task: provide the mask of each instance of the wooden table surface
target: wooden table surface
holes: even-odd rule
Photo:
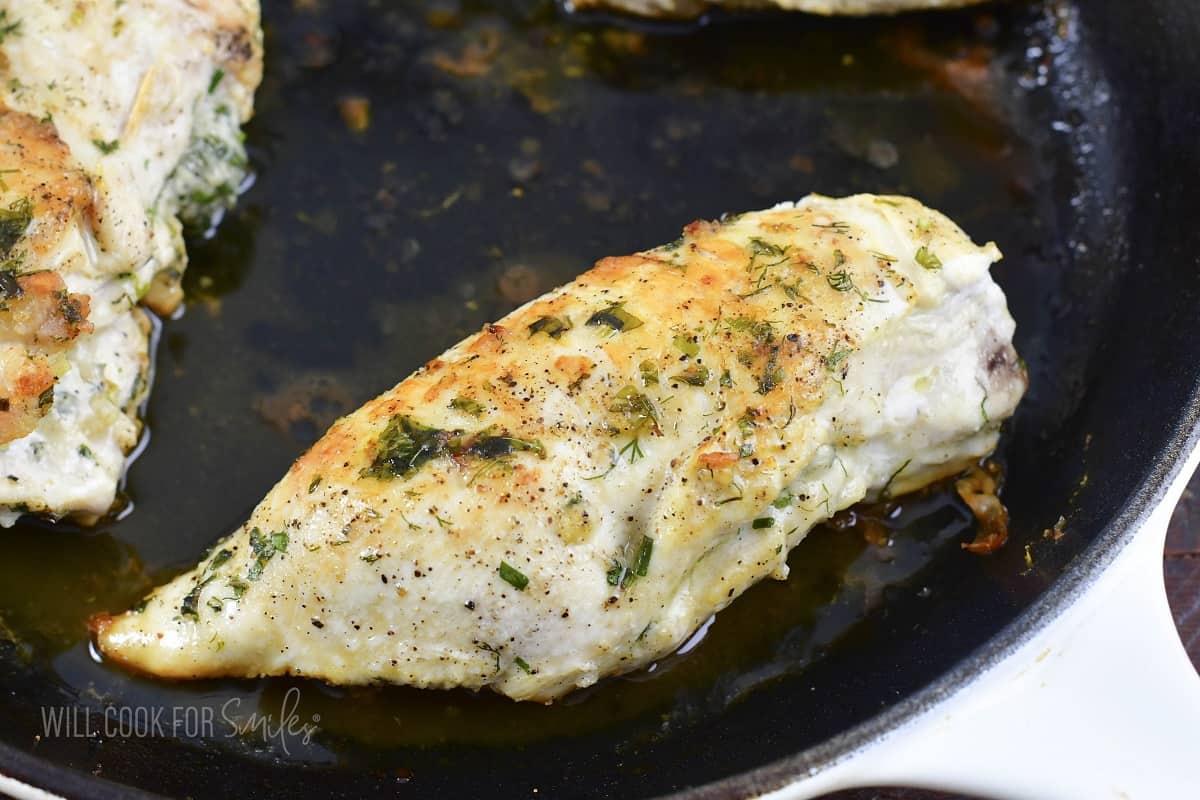
[[[1181,638],[1195,666],[1200,670],[1200,472],[1196,472],[1173,514],[1167,538],[1164,556],[1164,571],[1166,590]],[[906,789],[882,788],[848,791],[826,796],[826,800],[922,800],[972,800],[961,795]]]

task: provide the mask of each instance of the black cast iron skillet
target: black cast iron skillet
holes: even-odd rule
[[[715,16],[704,26],[619,26],[604,18],[568,19],[547,3],[320,2],[315,6],[266,1],[268,72],[250,134],[259,180],[212,240],[194,242],[187,315],[163,325],[147,447],[128,475],[132,513],[89,532],[26,522],[3,537],[0,583],[0,772],[68,796],[361,797],[377,793],[421,797],[543,796],[553,797],[747,796],[835,758],[960,685],[1086,586],[1148,509],[1193,438],[1200,362],[1200,159],[1197,155],[1200,7],[1167,0],[1002,5],[986,10],[862,22],[779,15]],[[854,534],[820,530],[792,555],[793,579],[757,589],[724,613],[694,652],[543,709],[487,697],[386,688],[345,691],[305,682],[212,682],[183,687],[130,678],[90,658],[83,621],[94,611],[126,608],[150,585],[193,563],[220,533],[233,527],[334,415],[355,407],[490,318],[586,268],[594,259],[667,242],[690,219],[767,206],[808,192],[905,191],[952,215],[978,240],[996,239],[1008,257],[995,270],[1008,295],[1033,385],[1002,445],[1013,540],[994,557],[969,556],[956,545],[972,533],[962,507],[944,496],[906,504],[891,548],[868,545]],[[321,716],[315,738],[226,737],[220,714],[208,736],[104,736],[105,713],[123,707],[238,709],[276,714],[293,686],[304,723]],[[45,735],[44,708],[82,707],[99,736]],[[367,132],[348,132],[337,104],[352,94],[372,101]],[[1041,535],[1063,513],[1068,534],[1056,544]]]

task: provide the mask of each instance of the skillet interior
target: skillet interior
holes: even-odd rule
[[[562,23],[546,5],[465,3],[462,27],[430,29],[416,3],[329,2],[308,13],[267,1],[269,73],[251,135],[261,178],[214,241],[194,248],[189,313],[165,326],[150,417],[153,439],[129,476],[137,513],[90,534],[28,525],[6,536],[0,611],[19,644],[0,644],[0,765],[50,788],[101,796],[52,763],[160,793],[202,796],[238,790],[256,796],[355,796],[396,787],[420,796],[540,792],[552,796],[648,796],[728,777],[826,741],[920,689],[974,652],[1033,602],[1114,518],[1163,454],[1196,387],[1199,290],[1194,187],[1195,77],[1183,32],[1198,30],[1195,13],[1169,3],[1104,2],[864,22],[785,18],[718,18],[702,30],[605,31],[602,21]],[[453,695],[421,700],[397,690],[344,693],[302,683],[302,715],[325,714],[324,733],[309,747],[290,739],[290,752],[240,741],[183,742],[159,738],[41,739],[40,706],[126,704],[218,706],[230,698],[277,715],[287,683],[214,682],[184,689],[128,679],[90,660],[80,624],[90,610],[126,606],[154,579],[191,564],[218,533],[234,526],[334,413],[350,409],[513,303],[494,288],[516,263],[531,266],[543,289],[569,278],[596,258],[670,240],[689,219],[768,205],[810,192],[907,191],[952,215],[977,239],[996,239],[1008,255],[996,273],[1010,299],[1034,386],[1005,443],[1014,539],[1000,555],[982,560],[929,540],[909,549],[929,565],[891,589],[836,646],[824,646],[822,624],[839,633],[865,606],[858,594],[836,597],[824,617],[776,587],[735,625],[785,630],[730,667],[718,652],[743,641],[717,631],[691,658],[711,680],[672,688],[664,706],[620,713],[638,691],[607,686],[565,709],[530,709]],[[965,39],[986,43],[993,67],[975,87],[961,64],[947,75],[927,53],[960,53]],[[826,539],[793,556],[819,583],[859,556]],[[491,69],[477,78],[446,73],[471,67],[461,56],[485,25],[502,31]],[[372,97],[374,118],[366,135],[351,137],[336,113],[338,99],[354,92]],[[1040,535],[1063,512],[1068,536],[1054,545]],[[738,688],[781,666],[797,668],[748,693]],[[791,628],[767,612],[776,604],[799,615]]]

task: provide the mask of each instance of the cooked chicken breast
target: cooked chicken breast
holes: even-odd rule
[[[797,11],[828,16],[839,15],[863,16],[878,14],[893,14],[921,10],[953,8],[979,4],[989,0],[570,0],[570,6],[577,10],[608,8],[642,16],[657,17],[688,18],[698,16],[709,9],[717,6],[739,9],[756,9],[774,6],[784,10]]]
[[[647,663],[677,648],[702,622],[765,576],[786,577],[788,553],[816,523],[863,499],[906,492],[958,472],[990,452],[1027,383],[1011,341],[1014,324],[988,269],[1000,255],[994,244],[978,247],[947,218],[908,198],[861,195],[838,200],[818,196],[718,222],[694,222],[675,243],[635,255],[604,259],[577,280],[526,305],[430,362],[390,391],[340,421],[298,461],[237,532],[216,546],[198,567],[158,590],[135,611],[95,621],[99,648],[107,658],[143,672],[174,678],[296,674],[348,685],[384,681],[423,687],[488,687],[516,699],[546,700]]]
[[[150,320],[137,304],[170,314],[182,299],[179,284],[187,260],[182,241],[183,221],[206,227],[234,197],[247,168],[239,125],[248,117],[261,70],[257,0],[41,0],[35,3],[0,0],[0,439],[0,524],[11,524],[22,511],[93,519],[111,508],[127,454],[138,440],[138,408],[148,386]]]

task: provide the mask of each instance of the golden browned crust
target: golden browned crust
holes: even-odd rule
[[[68,348],[79,335],[91,332],[89,296],[69,292],[61,275],[46,265],[59,266],[55,257],[63,239],[80,223],[80,217],[93,213],[92,188],[89,179],[76,165],[52,125],[34,119],[28,115],[0,108],[0,321],[0,343],[4,349],[0,357],[0,444],[28,435],[51,407],[56,376],[48,358]]]

